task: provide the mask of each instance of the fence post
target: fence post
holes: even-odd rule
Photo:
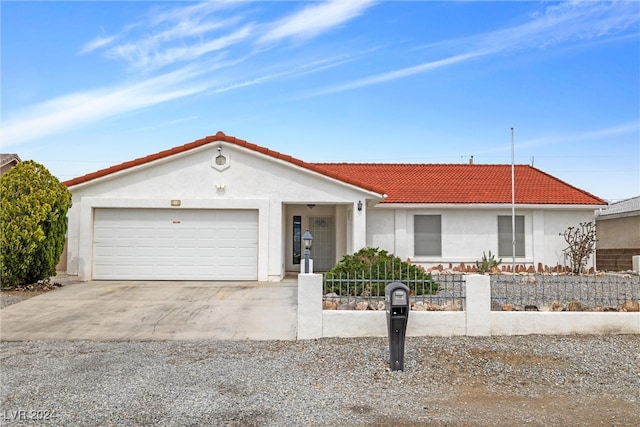
[[[491,336],[491,294],[490,277],[487,275],[465,275],[466,283],[465,289],[466,295],[466,306],[465,310],[466,316],[466,336]]]
[[[297,329],[297,339],[313,339],[322,337],[322,278],[322,274],[298,274],[298,281]]]

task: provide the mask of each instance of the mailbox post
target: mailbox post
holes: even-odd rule
[[[397,282],[393,282],[385,287],[385,303],[389,342],[390,360],[390,367],[392,371],[403,370],[404,349],[406,328],[409,312],[409,288],[404,284]]]

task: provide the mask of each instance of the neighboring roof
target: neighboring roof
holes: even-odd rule
[[[21,161],[20,157],[16,154],[0,154],[0,166],[3,167],[11,163],[17,163],[21,162]]]
[[[635,214],[640,215],[640,196],[635,197],[624,200],[610,204],[606,207],[602,208],[598,214],[598,217],[606,217],[615,215],[626,216],[630,214]]]
[[[281,160],[291,163],[295,165],[324,175],[369,191],[384,195],[384,187],[372,185],[355,177],[343,176],[333,171],[292,157],[248,142],[225,134],[219,131],[215,135],[206,137],[181,146],[176,147],[153,154],[116,165],[88,174],[65,181],[63,184],[70,187],[84,183],[135,167],[200,147],[209,144],[213,144],[217,142],[225,142],[237,145],[256,152]]]
[[[217,134],[154,154],[136,159],[66,181],[62,184],[71,187],[200,147],[222,141],[242,147],[295,165],[378,194],[388,196],[382,203],[419,203],[498,204],[511,203],[511,165],[449,164],[392,164],[332,163],[309,163],[219,132]],[[605,201],[528,165],[515,165],[516,204],[606,205]]]
[[[384,186],[388,196],[382,203],[409,203],[498,204],[511,203],[511,164],[364,164],[344,163],[318,163],[317,165],[331,170],[343,176],[356,177],[372,185]],[[605,205],[605,201],[589,193],[572,186],[548,174],[528,165],[515,165],[515,200],[517,204]]]

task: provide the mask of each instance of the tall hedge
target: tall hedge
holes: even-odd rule
[[[25,161],[15,166],[0,178],[0,219],[1,223],[0,282],[2,287],[32,283],[55,275],[55,269],[64,248],[67,225],[67,212],[71,205],[71,192],[42,165],[33,161]]]

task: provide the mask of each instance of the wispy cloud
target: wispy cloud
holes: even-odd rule
[[[306,96],[321,95],[350,90],[392,81],[431,71],[436,69],[511,50],[537,49],[549,47],[570,41],[582,41],[615,36],[640,21],[637,3],[629,1],[596,3],[588,1],[580,2],[570,1],[547,7],[543,13],[539,13],[523,24],[462,38],[445,41],[424,46],[423,50],[447,52],[444,58],[380,74],[372,75],[312,92]]]
[[[486,55],[491,51],[477,51],[454,56],[435,61],[428,62],[411,67],[407,67],[389,72],[375,75],[352,81],[346,83],[325,88],[318,91],[307,94],[309,96],[321,95],[364,87],[409,77],[411,76],[469,60]]]
[[[597,129],[584,132],[570,133],[559,133],[545,136],[533,139],[529,139],[518,143],[518,148],[531,148],[543,146],[564,144],[563,145],[594,140],[600,140],[604,138],[610,138],[640,132],[640,122],[636,120],[624,123],[614,126],[602,129]]]
[[[635,24],[639,21],[638,6],[635,2],[620,1],[604,2],[580,1],[569,1],[547,7],[543,13],[535,14],[530,21],[517,26],[511,27],[480,35],[475,37],[477,43],[483,46],[491,46],[497,51],[512,49],[539,48],[544,48],[570,41],[588,40],[617,34]]]
[[[132,21],[116,34],[99,36],[87,42],[79,49],[78,54],[101,54],[110,59],[122,61],[127,64],[130,74],[139,76],[128,83],[68,94],[10,113],[3,122],[3,141],[5,145],[12,145],[62,132],[75,127],[126,112],[149,107],[167,101],[203,92],[218,93],[269,82],[281,78],[289,78],[328,69],[352,60],[356,55],[337,55],[328,59],[304,61],[278,66],[268,72],[255,64],[239,69],[238,65],[263,52],[253,49],[266,41],[273,42],[290,38],[308,39],[339,26],[363,13],[365,9],[373,4],[370,0],[331,1],[316,3],[273,23],[250,21],[252,5],[243,1],[229,0],[155,8],[146,17]],[[226,68],[234,78],[224,85],[224,75],[219,71]]]
[[[224,17],[218,13],[243,2],[235,1],[207,1],[185,6],[154,8],[144,17],[127,25],[118,33],[110,36],[100,36],[88,42],[80,48],[79,55],[99,51],[109,59],[121,60],[128,64],[131,72],[152,72],[167,65],[193,60],[208,53],[220,50],[239,42],[249,34],[250,24],[241,24],[242,16]]]
[[[190,44],[178,44],[159,48],[160,40],[165,37],[163,33],[148,39],[116,46],[111,49],[106,53],[107,58],[124,59],[136,69],[150,71],[169,65],[193,60],[213,52],[218,52],[244,40],[251,34],[251,27],[248,25],[228,34],[202,42]],[[201,28],[193,29],[189,31],[206,31]],[[211,29],[212,25],[207,27]]]
[[[315,2],[298,11],[273,22],[257,22],[249,21],[254,14],[245,10],[237,11],[232,9],[248,3],[239,1],[204,2],[186,6],[163,8],[152,12],[145,19],[126,26],[119,34],[97,37],[81,47],[79,53],[84,54],[99,51],[109,59],[124,61],[132,72],[140,72],[151,73],[161,68],[198,59],[214,52],[232,53],[228,50],[241,42],[247,42],[243,49],[250,50],[252,46],[262,49],[267,41],[271,44],[285,39],[306,40],[331,30],[362,14],[375,3],[371,0],[333,0],[324,2]],[[237,13],[229,15],[229,9]]]
[[[273,24],[269,30],[257,41],[262,42],[272,42],[287,38],[305,39],[319,34],[342,24],[362,14],[368,8],[372,6],[374,2],[370,0],[330,0],[332,1],[318,3],[307,7],[296,13],[282,19]]]
[[[3,145],[8,146],[16,145],[26,141],[43,137],[125,112],[135,110],[201,92],[209,88],[204,83],[195,83],[199,72],[192,67],[186,67],[180,70],[158,76],[148,80],[131,84],[66,95],[33,106],[7,119],[3,124]]]
[[[631,135],[640,131],[640,121],[636,120],[601,129],[596,129],[580,132],[573,132],[555,133],[534,138],[522,140],[518,137],[518,130],[516,129],[515,147],[518,151],[556,145],[559,146],[569,146],[590,141],[597,141],[606,138],[612,138],[627,135]],[[509,143],[493,146],[495,147],[475,151],[475,155],[492,155],[500,153],[506,154],[510,152],[511,148]]]
[[[105,47],[113,43],[119,37],[114,35],[115,36],[99,36],[85,44],[79,51],[78,54],[86,54]]]
[[[355,61],[362,56],[370,54],[377,49],[373,48],[359,52],[339,55],[308,62],[304,61],[284,64],[280,65],[277,70],[265,73],[257,77],[248,78],[243,80],[237,80],[218,87],[211,92],[220,93],[264,83],[280,79],[298,77],[319,72],[338,67],[347,63]]]
[[[135,19],[115,34],[97,37],[82,45],[78,54],[101,54],[113,60],[123,61],[128,67],[128,83],[64,95],[7,115],[3,123],[3,142],[7,145],[17,144],[125,112],[148,107],[170,100],[204,92],[219,93],[335,68],[368,53],[335,54],[325,59],[317,60],[321,53],[305,54],[275,63],[260,61],[266,50],[289,41],[302,43],[338,28],[363,14],[377,3],[370,0],[332,0],[321,2],[311,2],[295,12],[260,22],[259,5],[240,1],[222,1],[175,5],[153,9],[142,19]],[[419,51],[414,51],[410,57],[415,59],[415,64],[382,73],[373,73],[312,91],[302,96],[314,96],[345,91],[385,83],[452,66],[509,50],[546,48],[569,41],[595,40],[615,37],[639,21],[636,2],[562,2],[548,7],[519,25],[461,39],[449,40],[423,48],[430,58],[421,60]]]

